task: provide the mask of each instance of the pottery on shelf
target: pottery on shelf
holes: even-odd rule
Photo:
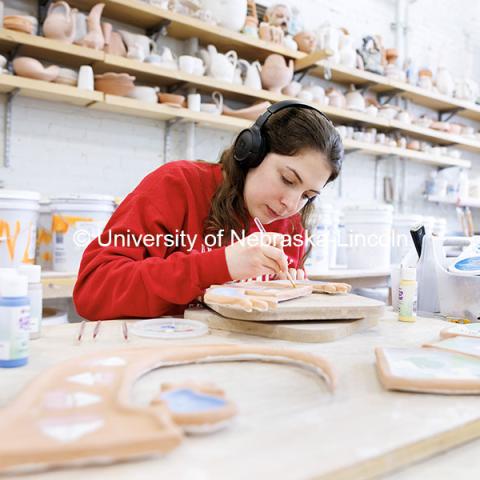
[[[307,31],[303,31],[295,35],[294,39],[297,44],[300,51],[308,54],[313,52],[316,48],[317,38],[316,40],[316,35],[312,32]]]
[[[245,67],[245,78],[243,83],[246,87],[258,90],[262,89],[262,85],[260,73],[261,69],[261,66],[260,62],[256,61],[249,63],[245,60],[241,59],[237,62]]]
[[[363,61],[364,69],[371,72],[379,74],[384,74],[384,60],[383,55],[384,55],[380,39],[375,36],[365,36],[362,41],[363,43],[359,53]]]
[[[185,97],[186,96],[169,93],[159,93],[161,92],[157,93],[158,99],[160,103],[175,107],[183,107],[185,104]]]
[[[199,53],[205,63],[207,75],[217,79],[233,83],[238,59],[237,53],[233,50],[231,50],[224,54],[218,53],[216,47],[213,45],[208,45],[207,50],[203,49],[199,49]]]
[[[19,76],[51,82],[58,76],[60,69],[58,66],[54,65],[48,67],[44,67],[41,62],[34,58],[28,57],[16,57],[12,63],[15,74]]]
[[[104,38],[101,25],[101,16],[105,5],[104,3],[100,3],[93,6],[87,18],[88,33],[87,34],[80,43],[83,46],[97,50],[102,50],[104,46]]]
[[[270,54],[265,60],[261,72],[262,85],[269,90],[277,93],[281,93],[281,89],[286,86],[292,81],[293,75],[293,61],[291,58],[287,65],[285,58],[278,54]]]
[[[286,86],[282,88],[282,93],[288,96],[295,97],[299,94],[302,89],[302,87],[301,83],[296,81],[293,81]]]
[[[250,120],[255,120],[271,105],[269,101],[265,101],[260,103],[253,105],[249,107],[238,109],[232,109],[226,105],[223,106],[223,114],[234,117],[238,118],[242,118]]]
[[[344,95],[337,89],[333,87],[326,89],[326,95],[329,100],[329,105],[330,105],[337,108],[345,108],[346,106],[346,100]]]
[[[211,96],[214,103],[201,103],[200,108],[201,112],[218,115],[222,114],[224,107],[223,100],[223,96],[219,91],[214,91]]]
[[[125,73],[117,73],[109,72],[99,75],[95,75],[95,90],[97,90],[109,94],[121,96],[128,96],[132,92],[135,87],[134,81],[135,77]]]
[[[64,1],[57,1],[57,2],[50,4],[47,15],[43,24],[43,33],[45,37],[57,40],[66,43],[73,43],[76,33],[76,9],[71,9],[69,5]]]
[[[284,40],[284,34],[283,30],[279,27],[273,26],[265,22],[261,22],[259,28],[259,36],[262,40],[280,44],[282,44]]]
[[[285,33],[283,34],[288,34],[289,27],[292,16],[292,13],[290,9],[286,4],[282,3],[278,3],[271,6],[266,10],[264,15],[263,20],[272,26],[279,28]]]
[[[127,56],[127,50],[121,35],[119,32],[113,31],[110,36],[109,43],[104,46],[104,52],[108,54],[120,56],[125,57]]]
[[[339,63],[344,66],[350,68],[356,68],[359,56],[355,48],[352,37],[346,29],[342,29],[343,34],[340,36],[338,56],[339,56]]]
[[[135,86],[133,90],[128,94],[128,97],[133,98],[145,102],[154,104],[158,103],[158,98],[157,96],[158,88],[151,87],[145,86]]]
[[[325,91],[322,86],[311,83],[311,84],[308,85],[302,90],[310,92],[312,96],[312,101],[323,104],[325,103]]]
[[[68,68],[60,68],[57,76],[54,80],[54,83],[64,84],[65,85],[76,86],[78,81],[78,72],[75,70]]]
[[[120,30],[119,32],[121,36],[127,47],[127,57],[129,58],[138,60],[142,62],[155,50],[155,42],[150,38],[144,35],[139,34],[135,34],[125,30]]]
[[[73,43],[79,45],[80,45],[83,40],[87,34],[87,16],[85,13],[77,11],[74,16],[75,22],[75,33]]]
[[[247,0],[230,0],[226,1],[212,0],[202,0],[202,6],[204,10],[211,12],[212,16],[218,23],[220,25],[226,28],[239,32],[244,26],[247,15]]]
[[[35,34],[38,26],[38,22],[36,18],[32,16],[24,15],[8,15],[3,17],[3,27],[7,29],[18,31],[30,34]]]
[[[363,96],[360,91],[355,89],[353,85],[351,85],[350,89],[345,96],[346,104],[347,109],[352,110],[364,112],[366,106],[365,104],[365,100]]]

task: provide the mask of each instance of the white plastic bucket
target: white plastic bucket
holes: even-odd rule
[[[0,190],[0,267],[16,267],[23,263],[28,263],[33,264],[35,260],[36,234],[36,230],[38,218],[40,194],[37,192],[26,191],[6,190]]]
[[[84,251],[88,244],[100,234],[114,211],[114,198],[107,195],[70,195],[70,196],[51,198],[53,245],[53,270],[59,272],[77,272]]]
[[[330,263],[330,245],[332,222],[332,215],[333,207],[329,204],[321,204],[316,207],[316,213],[318,217],[316,227],[313,232],[312,241],[313,246],[305,266],[308,274],[318,274],[328,271]]]
[[[393,214],[393,231],[391,255],[391,264],[399,264],[410,248],[413,244],[410,231],[413,227],[421,223],[423,218],[421,215],[411,214]]]
[[[347,241],[346,253],[347,259],[347,268],[352,269],[390,269],[391,249],[391,239],[393,207],[390,205],[357,205],[345,207],[343,210]]]
[[[52,270],[53,266],[53,254],[52,231],[52,223],[51,204],[50,200],[44,199],[40,201],[40,207],[37,230],[36,255],[36,264],[41,265],[42,270]]]

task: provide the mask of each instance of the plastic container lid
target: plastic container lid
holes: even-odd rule
[[[0,189],[0,200],[25,200],[40,201],[41,196],[39,192],[29,191],[16,190],[12,190]]]
[[[41,266],[39,265],[23,264],[18,267],[18,272],[22,275],[26,276],[28,280],[28,283],[40,283],[41,279]]]
[[[6,274],[1,276],[0,279],[0,295],[3,297],[26,297],[28,293],[28,280],[26,276],[15,273],[10,275]]]
[[[209,332],[207,325],[199,321],[183,319],[171,317],[162,317],[160,318],[144,320],[136,322],[129,331],[138,336],[150,338],[169,339],[191,338],[204,335]]]
[[[51,197],[51,202],[59,203],[66,202],[110,202],[115,203],[115,197],[109,195],[97,194],[67,194],[62,196]]]

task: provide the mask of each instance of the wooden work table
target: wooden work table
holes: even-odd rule
[[[376,346],[418,346],[424,342],[437,340],[446,323],[437,319],[421,318],[414,324],[397,322],[395,314],[388,312],[377,327],[332,343],[298,344],[217,331],[206,336],[177,343],[182,344],[255,343],[294,348],[323,355],[335,365],[339,380],[336,393],[329,393],[324,383],[311,373],[295,367],[261,363],[225,363],[162,368],[141,378],[134,388],[132,398],[134,402],[147,403],[157,391],[160,382],[191,379],[212,381],[224,389],[229,397],[236,401],[240,412],[232,426],[225,430],[209,436],[188,437],[179,448],[162,458],[84,469],[61,470],[22,477],[43,480],[80,480],[86,477],[118,480],[168,478],[183,480],[265,478],[288,479],[310,478],[359,479],[381,476],[392,480],[474,478],[480,467],[478,456],[479,440],[453,450],[453,446],[480,435],[480,413],[478,396],[448,396],[384,391],[376,376],[374,350]],[[44,328],[41,339],[31,342],[30,364],[21,368],[0,370],[0,407],[13,400],[24,385],[47,368],[65,359],[113,347],[159,345],[171,345],[173,341],[142,339],[131,334],[128,343],[123,340],[121,322],[109,321],[102,324],[97,339],[92,341],[93,323],[86,326],[82,343],[75,343],[79,323]],[[433,458],[384,476],[389,472],[428,457]],[[443,449],[451,452],[432,457]]]

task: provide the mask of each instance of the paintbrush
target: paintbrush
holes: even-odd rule
[[[83,320],[81,323],[79,330],[79,332],[77,338],[77,342],[81,342],[84,330],[86,324],[86,320]]]
[[[128,326],[126,321],[123,321],[122,326],[123,335],[126,342],[127,340],[128,342]]]
[[[96,338],[100,329],[101,323],[101,321],[97,321],[93,332],[93,339],[97,339]]]
[[[255,217],[254,220],[255,223],[260,232],[265,233],[267,233],[263,225],[259,219],[257,218],[259,217]],[[288,270],[288,266],[287,268],[286,275],[288,280],[289,280],[293,288],[297,288],[296,284],[295,283]]]

